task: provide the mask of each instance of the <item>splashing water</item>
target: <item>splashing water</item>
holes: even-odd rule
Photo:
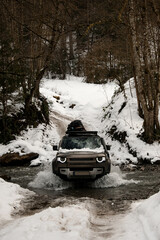
[[[51,171],[47,170],[43,170],[45,171],[40,171],[32,182],[29,183],[28,186],[34,188],[47,189],[62,190],[71,187],[71,183],[63,180],[58,177],[59,176],[54,175]]]
[[[65,181],[60,178],[52,173],[51,169],[48,168],[43,171],[40,171],[32,182],[29,183],[28,186],[33,188],[48,189],[57,190],[61,190],[74,187],[72,182]],[[88,184],[86,185],[92,188],[100,188],[117,187],[121,185],[133,183],[137,183],[137,182],[133,180],[129,180],[125,179],[125,174],[122,174],[119,167],[115,166],[112,166],[112,168],[111,173],[95,181],[88,185]]]
[[[111,171],[111,173],[97,180],[93,183],[92,182],[92,187],[95,188],[102,188],[117,187],[122,185],[126,185],[132,183],[136,183],[139,181],[131,180],[133,179],[129,180],[125,179],[125,174],[122,174],[122,173],[119,167],[117,166],[112,166]]]

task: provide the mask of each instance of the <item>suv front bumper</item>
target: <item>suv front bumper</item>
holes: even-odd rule
[[[102,175],[104,171],[103,168],[93,168],[93,170],[87,171],[88,170],[83,170],[73,171],[68,168],[61,168],[59,169],[60,175],[64,175],[65,176],[69,179],[84,178],[88,178],[95,179],[98,175]]]

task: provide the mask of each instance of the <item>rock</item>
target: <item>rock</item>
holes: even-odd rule
[[[160,164],[160,160],[157,160],[153,163],[157,164]]]
[[[52,97],[59,101],[60,100],[60,96],[54,96]]]
[[[0,158],[0,165],[3,166],[18,166],[23,165],[27,163],[30,163],[30,161],[35,159],[38,158],[39,154],[35,153],[31,153],[22,155],[19,155],[19,153],[7,153],[3,155]]]
[[[68,107],[72,109],[76,106],[76,104],[72,104]]]
[[[137,166],[133,164],[127,164],[125,165],[121,165],[120,169],[121,167],[121,170],[126,171],[135,171],[137,168]]]
[[[5,175],[0,175],[0,178],[4,179],[6,181],[10,181],[11,180],[11,176]]]
[[[141,166],[139,170],[141,171],[144,171],[145,169],[145,167],[143,166],[142,167]]]

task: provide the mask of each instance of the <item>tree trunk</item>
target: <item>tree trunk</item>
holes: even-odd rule
[[[158,87],[154,74],[158,71],[158,77],[159,75],[159,70],[154,69],[153,56],[153,52],[151,51],[156,51],[156,49],[152,49],[150,45],[150,38],[151,36],[149,30],[148,2],[145,0],[142,12],[138,12],[135,0],[130,0],[130,7],[129,16],[131,36],[132,50],[134,69],[135,74],[134,76],[137,96],[138,106],[140,116],[144,116],[144,138],[146,142],[151,143],[158,137],[156,135],[160,128],[159,127],[158,112],[159,114],[159,77],[158,80]],[[142,29],[137,26],[137,22],[143,25]]]
[[[154,112],[153,110],[151,111],[147,111],[144,115],[144,127],[145,131],[144,134],[144,138],[147,143],[153,143],[153,142],[155,139],[154,124],[155,126],[154,121]]]

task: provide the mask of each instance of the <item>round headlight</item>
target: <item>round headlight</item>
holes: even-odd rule
[[[107,160],[106,159],[103,155],[103,157],[97,157],[96,160],[98,163],[101,163]]]
[[[66,161],[66,158],[64,157],[57,157],[57,161],[63,163],[67,162]]]

